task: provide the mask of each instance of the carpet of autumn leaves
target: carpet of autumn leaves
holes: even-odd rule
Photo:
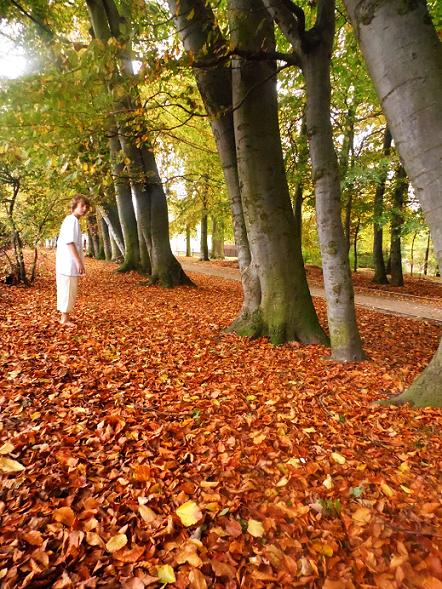
[[[143,287],[137,274],[116,275],[113,265],[89,260],[77,308],[77,328],[63,329],[56,323],[52,260],[47,260],[45,273],[33,289],[0,289],[1,320],[0,329],[0,463],[4,471],[0,475],[0,586],[4,589],[55,587],[140,589],[144,587],[213,588],[309,587],[331,589],[412,587],[435,589],[442,588],[441,411],[434,409],[389,408],[369,404],[373,401],[400,392],[428,362],[442,333],[438,326],[362,310],[357,314],[369,359],[359,364],[339,365],[328,361],[325,347],[290,344],[274,348],[264,340],[248,341],[222,331],[236,315],[242,301],[239,283],[192,274],[199,289]],[[324,302],[316,301],[322,321],[325,317]]]

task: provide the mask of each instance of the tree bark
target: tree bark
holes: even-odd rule
[[[386,272],[385,262],[383,252],[383,235],[382,216],[384,208],[383,203],[388,167],[384,164],[376,189],[374,201],[373,218],[373,232],[374,236],[373,241],[373,253],[374,273],[373,282],[380,284],[388,284],[388,280]],[[385,159],[390,155],[392,138],[387,125],[384,133],[383,148],[383,155]]]
[[[114,239],[121,254],[124,255],[125,248],[124,243],[124,239],[118,212],[116,201],[112,200],[114,201],[110,202],[106,201],[99,205],[98,208],[102,217],[106,222],[110,234]]]
[[[209,261],[208,235],[208,215],[207,210],[204,206],[202,211],[200,229],[201,227],[200,242],[200,261]]]
[[[186,225],[186,257],[190,257],[192,256],[191,243],[191,233],[190,226],[188,225]]]
[[[261,290],[261,300],[259,308],[252,317],[236,328],[238,333],[254,337],[268,336],[272,342],[278,344],[291,340],[298,340],[308,343],[326,342],[326,338],[319,324],[307,284],[301,250],[297,247],[294,238],[296,227],[286,179],[279,129],[276,87],[276,67],[273,61],[252,61],[237,57],[233,62],[232,73],[235,135],[242,202],[252,256],[257,267]],[[273,24],[266,16],[263,4],[254,0],[230,0],[228,4],[232,41],[237,50],[251,52],[274,49]]]
[[[218,219],[214,216],[212,216],[212,248],[211,257],[214,259],[224,259],[224,221]]]
[[[104,258],[107,261],[111,261],[112,257],[112,253],[110,236],[109,229],[108,225],[105,219],[101,216],[100,220],[101,226],[101,231],[103,240]]]
[[[140,257],[137,224],[130,185],[124,170],[124,165],[121,160],[122,156],[120,141],[114,132],[111,136],[109,141],[110,145],[111,165],[115,188],[115,192],[118,214],[124,240],[124,260],[119,269],[120,272],[124,272],[139,269]]]
[[[258,310],[261,298],[261,290],[256,267],[252,259],[248,239],[243,210],[237,165],[236,145],[234,131],[232,97],[232,75],[231,68],[221,61],[216,63],[218,59],[228,52],[228,48],[209,5],[203,0],[168,0],[168,5],[173,16],[176,28],[188,55],[192,58],[197,84],[206,109],[209,116],[229,195],[233,221],[235,243],[237,248],[243,293],[243,304],[237,319],[229,328],[233,331],[245,321],[250,320]],[[207,65],[211,61],[217,65]]]
[[[356,321],[353,289],[346,241],[341,218],[341,195],[339,166],[334,144],[330,117],[331,99],[330,70],[330,57],[332,50],[335,25],[335,2],[328,0],[319,0],[315,27],[317,38],[314,44],[307,47],[301,38],[290,30],[293,23],[293,14],[287,15],[282,6],[274,4],[273,0],[263,1],[273,19],[280,25],[283,32],[291,43],[294,51],[298,51],[306,85],[306,121],[315,190],[318,233],[321,251],[324,282],[327,304],[327,313],[333,359],[340,361],[351,361],[360,360],[365,357]]]
[[[416,238],[418,234],[418,231],[416,231],[413,235],[411,246],[410,261],[410,276],[413,276],[414,266],[414,247]]]
[[[402,265],[401,244],[401,230],[404,222],[403,213],[404,200],[408,189],[408,184],[405,171],[401,164],[396,173],[396,185],[393,194],[393,208],[391,222],[391,245],[390,249],[391,269],[391,284],[394,286],[403,286],[404,284]]]
[[[442,94],[442,48],[425,3],[397,0],[382,2],[375,0],[344,0],[398,151],[404,164],[405,169],[421,204],[425,219],[429,225],[438,265],[442,267],[442,171],[440,163],[442,159],[442,119],[440,115],[440,98]],[[406,401],[419,406],[429,405],[442,406],[442,342],[431,363],[405,393],[397,398],[396,402]]]
[[[424,263],[424,267],[423,272],[425,276],[428,274],[428,263],[429,259],[430,243],[430,235],[428,235],[426,248],[425,252]]]

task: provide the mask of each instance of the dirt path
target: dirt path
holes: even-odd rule
[[[355,299],[356,305],[373,310],[386,313],[404,316],[410,318],[442,324],[442,308],[409,300],[405,300],[390,296],[385,296],[362,294],[355,292]],[[239,270],[235,268],[223,267],[218,267],[209,262],[191,261],[187,258],[180,258],[180,262],[186,271],[213,276],[229,280],[240,281],[240,277]],[[325,298],[325,292],[323,288],[315,285],[310,285],[311,292],[314,297]]]

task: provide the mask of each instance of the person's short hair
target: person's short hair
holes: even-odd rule
[[[85,196],[81,194],[76,194],[72,199],[70,203],[70,208],[72,213],[76,208],[77,206],[80,202],[84,204],[89,208],[90,208],[90,203],[89,199]]]

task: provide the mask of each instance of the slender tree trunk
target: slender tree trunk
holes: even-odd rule
[[[427,276],[428,272],[429,250],[430,252],[430,235],[428,235],[427,243],[425,252],[424,263],[424,275]]]
[[[214,216],[212,216],[212,248],[211,257],[214,259],[224,259],[224,223],[223,219],[219,220]]]
[[[259,309],[252,318],[236,328],[238,333],[255,337],[266,335],[274,344],[292,340],[299,340],[307,343],[326,342],[325,337],[319,324],[308,288],[301,251],[294,240],[295,230],[295,221],[286,179],[279,131],[276,86],[276,67],[273,61],[254,62],[243,58],[234,59],[232,71],[235,134],[242,201],[251,251],[257,267],[261,289],[261,301]],[[239,51],[254,52],[264,50],[274,51],[273,24],[266,16],[263,5],[255,0],[229,0],[228,5],[233,44]]]
[[[124,243],[124,239],[118,212],[116,201],[112,202],[104,202],[100,205],[98,207],[101,216],[105,221],[107,225],[109,233],[113,235],[116,242],[121,255],[124,255],[125,248]]]
[[[442,119],[440,113],[440,99],[442,95],[442,47],[433,25],[425,2],[415,2],[366,0],[363,4],[358,0],[344,0],[386,117],[397,148],[428,223],[439,267],[442,267],[442,171],[440,163],[442,159]],[[397,398],[396,402],[410,402],[418,406],[442,406],[442,341],[435,356],[429,365],[408,390]]]
[[[115,239],[111,231],[109,233],[110,238],[112,261],[119,262],[123,259],[124,252],[121,252]]]
[[[354,262],[354,272],[357,272],[358,266],[358,239],[360,227],[360,222],[359,219],[355,227],[353,244]]]
[[[373,253],[374,273],[373,282],[380,284],[388,284],[383,251],[383,227],[381,218],[384,210],[383,201],[388,169],[385,163],[377,186],[375,194],[373,214],[373,231],[374,235],[373,246]],[[386,159],[390,154],[392,137],[387,125],[384,133],[383,150],[383,155]]]
[[[186,257],[190,257],[192,256],[191,243],[191,233],[190,226],[188,225],[186,225]]]
[[[201,228],[200,243],[200,261],[209,261],[208,235],[208,216],[207,209],[203,206],[201,218],[201,222],[200,226]]]
[[[243,293],[243,303],[240,313],[230,329],[234,331],[252,318],[259,309],[261,298],[261,289],[256,267],[251,255],[245,222],[238,173],[232,102],[232,75],[231,68],[216,60],[228,51],[227,44],[217,24],[210,6],[203,0],[168,0],[169,7],[173,16],[178,33],[188,54],[192,59],[198,87],[209,116],[229,195],[233,221],[235,243],[237,248]],[[215,65],[203,66],[210,61],[215,61]]]
[[[404,220],[403,215],[404,200],[408,189],[408,183],[406,180],[406,174],[404,169],[401,165],[396,172],[396,185],[393,194],[393,207],[391,223],[391,245],[390,249],[391,269],[391,284],[394,286],[404,286],[402,266],[401,243],[401,231]]]
[[[112,254],[110,237],[109,230],[106,220],[100,215],[101,232],[103,241],[104,257],[105,261],[110,261],[112,258]]]
[[[411,246],[410,261],[410,276],[413,276],[414,264],[414,247],[416,238],[418,234],[418,231],[416,231],[413,235]]]
[[[113,134],[110,138],[110,148],[112,172],[114,180],[115,192],[118,214],[124,240],[124,260],[119,269],[120,272],[124,272],[139,269],[140,257],[137,224],[132,198],[130,185],[124,170],[124,166],[121,160],[121,148],[119,140],[117,136]]]

